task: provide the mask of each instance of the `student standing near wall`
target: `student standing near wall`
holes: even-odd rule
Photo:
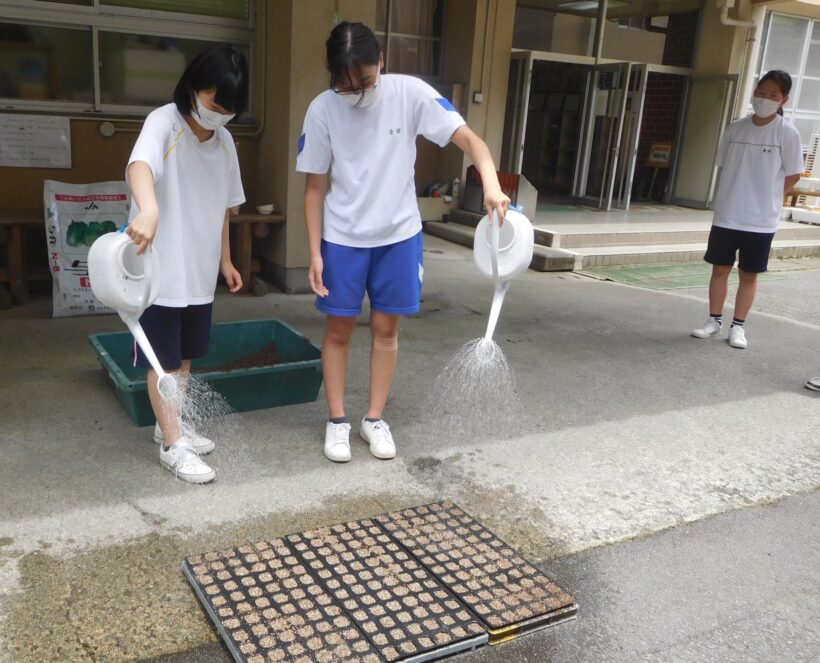
[[[381,459],[394,458],[397,449],[389,427],[382,418],[397,361],[400,316],[419,311],[423,272],[421,221],[417,204],[414,177],[417,135],[421,135],[443,147],[452,141],[474,161],[483,181],[485,207],[504,219],[510,200],[501,190],[492,157],[485,143],[469,129],[451,103],[425,82],[410,76],[381,74],[383,61],[378,42],[370,29],[361,23],[342,22],[333,29],[326,43],[330,88],[314,99],[308,110],[298,148],[297,171],[306,173],[305,210],[311,257],[309,276],[318,309],[328,315],[321,357],[329,415],[325,431],[324,454],[335,463],[351,460],[349,436],[351,428],[343,403],[349,342],[366,292],[370,301],[371,360],[369,406],[360,428],[360,436],[369,443],[371,455]]]
[[[718,337],[722,330],[722,314],[728,287],[728,279],[738,254],[739,285],[736,296],[733,321],[728,333],[728,342],[731,347],[742,349],[747,347],[744,325],[756,293],[758,274],[766,271],[772,241],[781,217],[784,193],[796,183],[804,169],[800,138],[796,128],[782,117],[782,107],[788,101],[792,78],[785,71],[771,70],[761,78],[752,97],[754,114],[734,122],[725,131],[717,154],[717,166],[722,169],[714,205],[714,218],[704,259],[713,265],[709,291],[710,316],[703,326],[693,331],[691,335],[700,338]]]
[[[149,113],[128,162],[126,176],[134,195],[130,222],[127,231],[142,252],[152,245],[159,255],[162,279],[158,298],[139,320],[164,370],[178,372],[178,383],[184,388],[192,360],[208,354],[214,294],[220,270],[233,293],[242,287],[242,278],[230,260],[228,210],[245,202],[235,145],[224,125],[246,109],[248,97],[248,68],[244,55],[227,46],[216,46],[200,53],[189,64],[175,88],[174,101]],[[215,478],[215,471],[199,457],[215,449],[213,441],[200,435],[181,419],[175,403],[169,404],[159,395],[156,375],[135,342],[135,365],[149,368],[147,380],[149,396],[157,421],[153,438],[160,446],[159,457],[161,465],[183,480],[193,483],[205,483]]]

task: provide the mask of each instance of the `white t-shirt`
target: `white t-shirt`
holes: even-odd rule
[[[330,188],[324,203],[323,238],[329,242],[356,247],[374,247],[400,242],[417,234],[422,228],[416,197],[414,175],[417,135],[422,135],[442,147],[449,142],[454,132],[465,123],[452,104],[425,82],[409,75],[380,75],[378,97],[371,106],[360,108],[352,107],[330,89],[314,99],[307,112],[299,144],[296,171],[323,175],[330,171]]]
[[[231,134],[222,127],[207,141],[200,142],[174,104],[170,103],[155,110],[148,115],[129,159],[129,164],[138,161],[146,162],[152,170],[159,213],[158,227],[153,246],[160,258],[161,284],[156,304],[171,307],[205,304],[213,301],[220,263],[222,233],[226,210],[245,202],[236,150]],[[139,211],[135,200],[131,207],[129,222],[134,220]]]
[[[718,149],[717,165],[722,168],[714,205],[714,225],[725,228],[764,233],[774,233],[777,229],[782,211],[785,177],[804,172],[800,136],[796,128],[780,116],[765,126],[754,125],[751,115],[728,125]]]

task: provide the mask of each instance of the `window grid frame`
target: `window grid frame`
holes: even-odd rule
[[[377,38],[382,37],[384,41],[384,50],[383,54],[384,64],[384,73],[391,73],[389,67],[390,47],[392,38],[401,38],[438,43],[439,49],[439,71],[432,75],[416,73],[409,74],[434,85],[441,82],[443,78],[444,44],[444,35],[447,17],[446,4],[444,8],[441,27],[442,37],[431,37],[424,35],[396,32],[391,29],[393,3],[397,0],[386,0],[385,25],[385,30],[373,30]]]
[[[249,17],[247,21],[178,13],[106,6],[104,0],[94,0],[94,6],[74,5],[55,2],[34,2],[30,0],[0,0],[0,23],[88,31],[91,38],[93,99],[90,103],[84,102],[49,100],[28,100],[11,97],[0,97],[0,106],[7,112],[45,112],[57,115],[81,115],[147,116],[156,106],[102,103],[100,73],[100,32],[143,35],[150,37],[168,37],[218,43],[233,43],[247,48],[250,76],[250,96],[253,96],[253,73],[256,47],[254,2],[249,0]],[[250,106],[248,114],[238,125],[245,126],[255,125]]]
[[[784,117],[788,119],[794,124],[799,120],[807,120],[820,122],[820,110],[802,110],[798,108],[804,80],[820,80],[820,76],[806,76],[805,72],[808,61],[808,56],[811,45],[820,43],[820,19],[795,15],[781,12],[769,11],[767,15],[764,31],[765,35],[756,70],[756,81],[765,74],[764,65],[768,52],[773,20],[777,16],[800,21],[805,23],[802,46],[800,52],[800,58],[797,72],[789,72],[792,76],[794,84],[790,94],[790,101],[794,99],[789,108],[784,108]],[[751,110],[751,99],[747,108]]]

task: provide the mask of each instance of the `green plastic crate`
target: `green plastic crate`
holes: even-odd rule
[[[321,350],[288,324],[276,319],[263,319],[213,324],[208,356],[192,362],[197,376],[206,381],[220,393],[237,412],[316,401],[322,381]],[[137,426],[151,425],[156,421],[148,397],[145,369],[132,367],[133,338],[129,331],[90,335],[89,341],[100,361],[107,378],[117,398]],[[272,341],[283,363],[273,365],[222,371],[207,371],[207,367],[218,367],[258,352]]]

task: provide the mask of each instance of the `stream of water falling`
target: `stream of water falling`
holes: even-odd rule
[[[226,469],[224,465],[247,465],[251,454],[245,442],[247,436],[240,416],[231,416],[235,412],[225,398],[206,381],[192,374],[176,380],[178,387],[172,397],[165,399],[168,407],[180,414],[183,421],[201,435],[215,441],[216,451],[207,460],[213,458],[220,471]],[[230,453],[219,453],[228,449]]]
[[[513,372],[502,349],[492,338],[509,283],[496,285],[486,333],[483,337],[471,340],[455,353],[435,381],[430,408],[433,423],[451,438],[471,439],[503,435],[513,428],[521,410]]]

